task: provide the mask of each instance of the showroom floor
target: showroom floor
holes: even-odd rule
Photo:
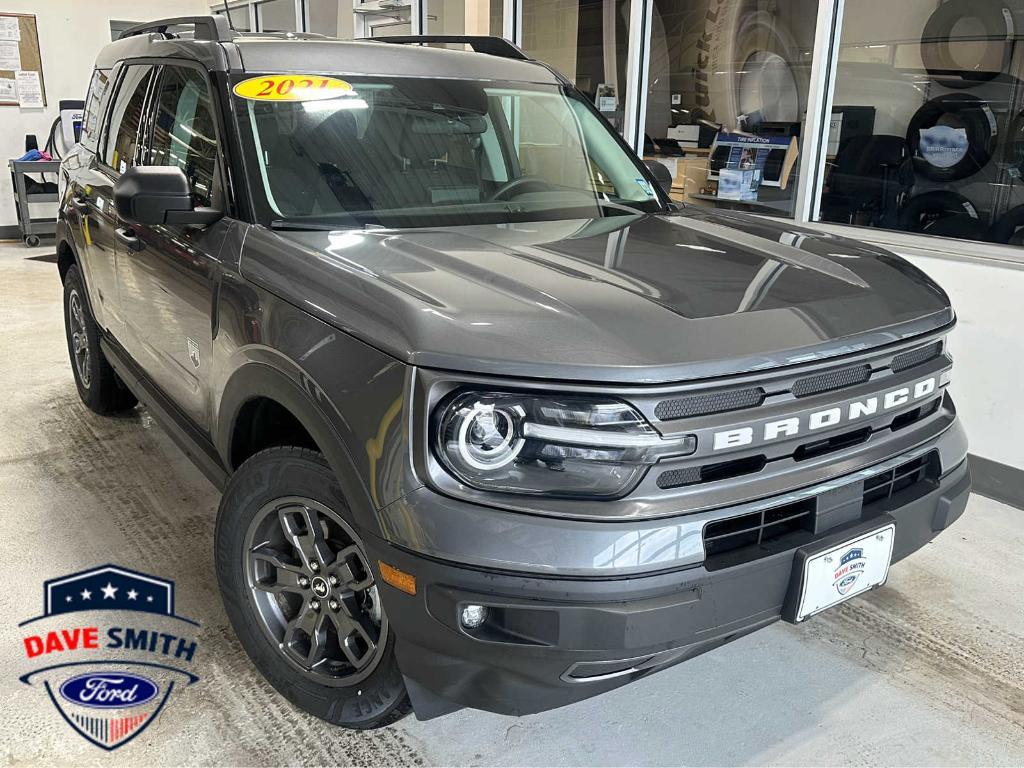
[[[975,496],[965,516],[952,530],[893,570],[886,587],[799,627],[779,624],[710,654],[594,700],[560,711],[519,719],[466,711],[424,724],[411,719],[379,732],[355,733],[334,729],[291,708],[258,677],[231,634],[216,589],[210,544],[218,495],[142,410],[123,418],[99,418],[80,406],[71,377],[61,319],[61,288],[49,248],[0,244],[0,426],[0,538],[4,545],[0,671],[0,764],[248,764],[252,763],[474,765],[879,764],[935,765],[1024,764],[1024,512]],[[199,621],[198,684],[189,688],[135,741],[109,756],[72,733],[39,690],[17,683],[25,662],[17,622],[36,612],[42,580],[108,561],[177,580],[178,611]]]

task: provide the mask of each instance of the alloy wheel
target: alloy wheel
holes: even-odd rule
[[[304,675],[330,685],[351,685],[369,675],[380,661],[387,634],[387,619],[382,610],[374,578],[359,537],[340,515],[313,499],[290,497],[273,501],[262,508],[253,521],[246,538],[246,579],[262,628],[285,658]]]
[[[82,304],[78,291],[73,289],[69,295],[68,303],[69,317],[69,330],[76,369],[81,383],[84,388],[88,389],[91,381],[91,373],[89,363],[89,344]]]

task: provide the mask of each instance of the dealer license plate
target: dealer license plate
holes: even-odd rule
[[[797,622],[882,584],[886,581],[892,554],[895,526],[890,524],[879,529],[809,558],[805,561],[802,588],[796,618]]]

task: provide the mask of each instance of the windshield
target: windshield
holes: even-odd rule
[[[260,221],[275,227],[415,227],[600,217],[662,210],[662,205],[645,173],[589,105],[556,86],[410,78],[347,78],[340,96],[315,100],[263,100],[233,95],[237,120],[249,151],[248,171]]]

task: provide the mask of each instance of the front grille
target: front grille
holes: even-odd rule
[[[665,421],[731,411],[760,405],[765,397],[765,391],[759,387],[727,390],[697,394],[658,402],[654,412],[657,419]]]
[[[893,358],[891,365],[891,370],[897,373],[922,364],[931,360],[939,356],[942,351],[942,342],[937,342],[914,350],[900,354]]]
[[[806,545],[828,531],[815,534],[817,497],[709,523],[704,527],[705,567],[712,571],[741,564]],[[914,501],[937,488],[941,469],[938,452],[932,451],[864,481],[860,520],[866,520]]]
[[[815,499],[799,502],[713,522],[705,526],[703,533],[706,569],[711,571],[758,559],[783,550],[798,546],[813,538]]]
[[[939,457],[935,450],[929,453],[900,465],[893,469],[865,480],[863,501],[865,517],[880,513],[886,508],[900,506],[924,495],[937,487],[940,470]]]
[[[791,389],[792,393],[795,397],[799,398],[843,388],[868,381],[871,375],[871,368],[867,365],[860,365],[832,371],[803,378],[795,381]]]

